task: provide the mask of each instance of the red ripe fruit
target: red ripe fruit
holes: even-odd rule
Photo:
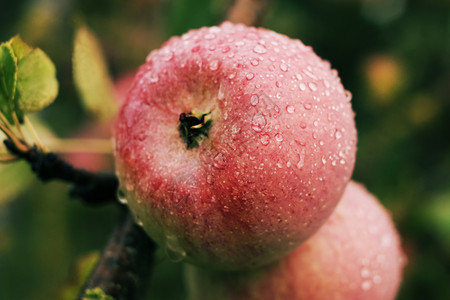
[[[362,185],[352,182],[348,185],[341,201],[332,215],[316,234],[291,253],[276,263],[268,267],[250,272],[234,273],[213,272],[188,265],[186,275],[191,299],[200,300],[212,299],[217,300],[320,300],[324,299],[335,300],[357,299],[370,300],[394,300],[400,284],[405,258],[401,248],[399,236],[389,214]]]
[[[220,269],[242,269],[260,266],[276,260],[295,248],[315,232],[331,214],[352,174],[356,149],[356,133],[349,93],[344,89],[336,72],[307,46],[300,42],[269,30],[224,22],[221,26],[192,30],[180,37],[173,37],[158,50],[152,51],[138,73],[118,118],[115,136],[116,141],[115,156],[123,201],[127,202],[137,221],[156,242],[167,249],[167,253],[175,260],[185,259],[191,262]]]

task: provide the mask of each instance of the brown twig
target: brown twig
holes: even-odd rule
[[[105,294],[112,297],[117,300],[129,300],[142,299],[145,293],[145,288],[150,276],[153,262],[153,253],[156,247],[154,243],[143,231],[139,226],[135,225],[129,212],[127,212],[116,228],[103,252],[98,264],[92,273],[81,293],[79,299],[83,299],[87,292],[91,290],[100,288]]]
[[[235,0],[235,2],[228,12],[227,19],[228,20],[234,23],[242,23],[242,24],[255,26],[259,25],[263,18],[267,9],[268,4],[269,0]]]

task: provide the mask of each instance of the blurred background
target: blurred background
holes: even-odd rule
[[[318,55],[328,60],[338,71],[345,87],[352,92],[359,138],[354,179],[363,183],[391,212],[403,239],[404,248],[409,260],[398,299],[450,299],[450,0],[284,0],[272,1],[261,25],[311,45]],[[126,76],[142,64],[150,50],[157,48],[172,35],[179,35],[192,28],[219,24],[226,16],[231,0],[200,1],[184,0],[100,0],[96,1],[52,0],[2,0],[0,12],[0,41],[6,41],[18,32],[28,44],[42,48],[56,64],[60,86],[60,93],[55,103],[38,115],[47,126],[48,135],[63,137],[87,137],[108,138],[109,123],[100,122],[83,109],[73,84],[71,60],[75,19],[84,21],[97,35],[105,52],[112,76],[123,83],[119,88],[119,96],[127,86]],[[60,183],[41,183],[31,173],[26,165],[16,163],[0,166],[0,299],[72,299],[83,277],[89,270],[120,215],[116,206],[89,207],[67,196],[67,185]],[[160,254],[150,286],[149,299],[183,299],[182,265],[165,260]],[[75,163],[96,170],[112,168],[109,155],[73,155],[68,157]]]

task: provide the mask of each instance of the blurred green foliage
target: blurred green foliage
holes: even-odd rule
[[[450,2],[446,0],[324,0],[308,1],[273,1],[262,25],[311,45],[320,56],[329,60],[339,72],[345,87],[353,93],[353,102],[359,135],[358,151],[354,179],[364,183],[391,211],[401,234],[409,262],[398,299],[450,299],[450,151]],[[57,101],[40,114],[58,135],[70,136],[90,120],[81,105],[72,82],[71,52],[75,18],[83,18],[100,39],[113,75],[117,78],[140,65],[150,50],[158,47],[173,34],[180,34],[191,28],[218,24],[223,20],[231,1],[149,0],[112,1],[64,0],[20,0],[8,2],[0,11],[0,41],[5,41],[19,33],[28,44],[42,48],[55,63],[61,88]],[[95,251],[101,250],[120,213],[114,206],[89,207],[67,197],[67,186],[59,183],[43,184],[30,178],[29,171],[21,166],[21,173],[0,171],[0,299],[59,299],[67,290],[78,260]],[[183,299],[182,265],[162,260],[156,266],[150,286],[149,299]],[[9,183],[15,178],[27,179],[20,189]]]

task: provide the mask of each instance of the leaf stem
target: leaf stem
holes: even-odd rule
[[[49,151],[44,145],[38,135],[34,127],[27,116],[24,116],[24,123],[30,133],[31,134],[35,144],[41,151],[45,153],[49,152]]]

